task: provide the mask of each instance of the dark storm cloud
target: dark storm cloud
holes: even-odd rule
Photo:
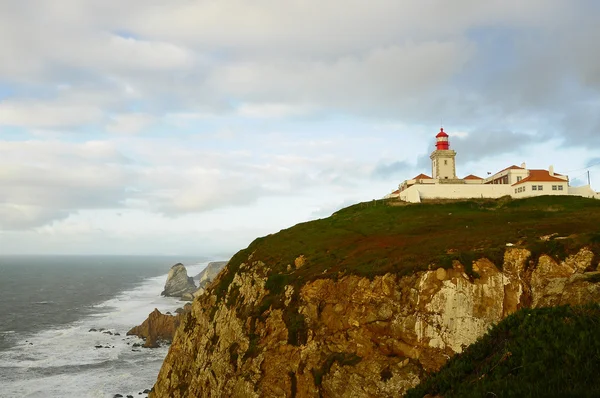
[[[460,155],[461,162],[466,162],[479,160],[488,156],[506,154],[514,152],[520,148],[528,145],[535,141],[536,137],[527,134],[509,131],[472,131],[465,138],[457,137],[452,138],[452,149],[456,150]]]

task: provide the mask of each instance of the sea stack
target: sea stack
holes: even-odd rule
[[[187,271],[184,265],[179,263],[172,266],[168,275],[164,290],[161,293],[161,295],[171,297],[178,297],[180,298],[187,293],[191,294],[195,292],[197,288],[193,281],[193,278],[187,275]]]

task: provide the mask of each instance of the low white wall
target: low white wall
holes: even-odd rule
[[[458,199],[481,198],[498,198],[506,195],[510,195],[512,187],[510,185],[496,184],[480,184],[476,185],[458,184],[440,184],[436,185],[415,185],[401,192],[400,198],[408,202],[417,203],[424,199]]]
[[[590,186],[591,185],[583,185],[585,186],[573,187],[568,187],[568,194],[571,195],[588,197],[592,198],[594,197],[599,198],[598,193],[594,192]]]
[[[418,189],[419,185],[414,185],[400,192],[400,199],[407,202],[414,203],[420,203],[420,194]]]

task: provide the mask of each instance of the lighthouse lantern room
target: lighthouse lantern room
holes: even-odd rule
[[[449,145],[448,134],[443,131],[443,128],[441,128],[439,133],[436,136],[436,149],[439,150],[447,150],[449,149]]]

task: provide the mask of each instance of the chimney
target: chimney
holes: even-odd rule
[[[526,169],[526,163],[524,162],[522,163],[521,164],[521,168]]]
[[[554,176],[554,169],[553,165],[550,165],[549,168],[549,174],[550,176]]]

